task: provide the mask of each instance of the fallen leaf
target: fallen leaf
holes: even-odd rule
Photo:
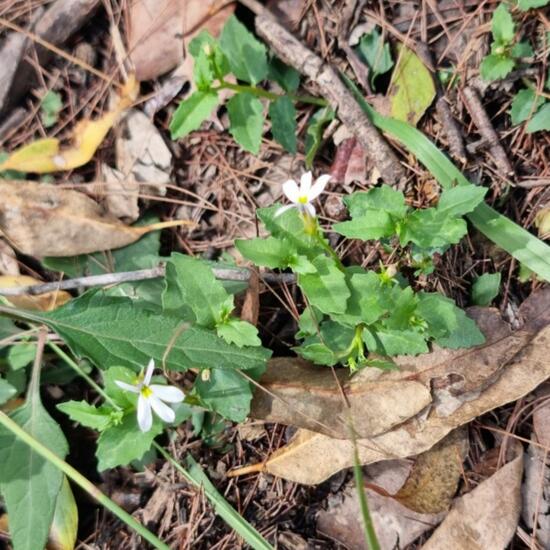
[[[550,236],[550,207],[546,206],[540,210],[537,214],[535,218],[535,226],[537,227],[539,236],[542,239],[548,239]]]
[[[97,182],[93,184],[93,193],[103,197],[102,203],[107,213],[128,223],[136,221],[139,217],[139,208],[138,204],[139,194],[139,184],[135,179],[126,177],[122,172],[103,163],[100,168],[101,174],[101,182]]]
[[[482,550],[506,548],[516,530],[521,508],[521,498],[520,489],[523,472],[523,450],[520,444],[514,444],[513,451],[514,458],[493,475],[470,492],[455,500],[453,507],[445,519],[423,546],[421,550]]]
[[[245,296],[241,310],[240,315],[241,320],[246,321],[255,326],[258,324],[260,308],[259,281],[259,275],[255,270],[251,270],[251,275],[248,281],[248,287],[246,291]]]
[[[17,276],[20,272],[18,263],[15,254],[13,250],[4,240],[0,239],[0,275],[8,275]]]
[[[54,291],[38,295],[31,295],[7,296],[5,297],[9,303],[16,307],[24,309],[46,311],[50,311],[62,305],[71,299],[71,295],[65,291]],[[40,284],[43,282],[32,277],[23,275],[11,276],[0,276],[0,288],[7,288]]]
[[[478,309],[478,321],[487,338],[487,345],[473,350],[459,350],[460,361],[454,360],[447,364],[447,375],[436,377],[433,391],[433,402],[431,410],[423,411],[400,424],[376,436],[358,439],[359,457],[362,465],[394,458],[415,456],[429,449],[452,430],[495,408],[524,396],[550,377],[550,363],[546,360],[550,350],[550,289],[546,289],[532,295],[521,307],[519,313],[525,320],[524,327],[512,333],[490,308]],[[265,462],[242,469],[242,474],[246,471],[262,471],[303,484],[318,484],[338,471],[353,466],[353,447],[351,442],[300,428],[289,443],[272,454]],[[403,375],[416,380],[429,380],[429,373],[445,372],[443,357],[453,357],[455,350],[436,350],[432,353],[412,359],[397,359],[404,372],[383,373],[377,377],[379,385]],[[295,404],[306,399],[297,395],[287,408],[286,418],[306,424],[301,414],[297,414]],[[454,383],[452,373],[456,368],[460,373]],[[445,376],[451,380],[450,386],[444,387]],[[307,424],[312,425],[317,417],[307,418]],[[464,378],[467,370],[473,372],[475,376]],[[282,408],[277,405],[278,417],[282,415]],[[268,367],[267,376],[273,376],[273,370]],[[265,418],[266,414],[255,414],[256,418]],[[314,379],[312,388],[321,385]],[[259,394],[257,390],[253,405]],[[318,416],[325,413],[317,411]],[[431,365],[427,371],[425,365]]]
[[[77,191],[37,182],[0,180],[0,195],[2,199],[0,206],[0,230],[10,243],[22,253],[38,257],[49,256],[73,256],[122,247],[135,241],[148,232],[172,226],[190,224],[184,220],[171,221],[144,226],[127,226],[112,216],[106,215],[100,206],[89,197]]]
[[[139,86],[134,77],[130,76],[122,89],[114,108],[95,120],[83,119],[75,126],[72,137],[72,146],[62,147],[59,140],[55,138],[46,138],[35,141],[16,150],[4,161],[0,165],[0,172],[7,170],[15,170],[27,173],[46,173],[70,170],[81,166],[89,162],[111,128],[122,114],[136,99],[139,91]]]
[[[394,70],[387,96],[391,106],[391,117],[416,125],[432,102],[435,96],[435,88],[431,74],[416,54],[405,46],[400,46],[397,65]]]

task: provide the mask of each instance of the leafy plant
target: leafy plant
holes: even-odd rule
[[[366,33],[362,36],[356,49],[359,55],[369,67],[369,78],[370,82],[373,87],[377,76],[384,74],[390,70],[394,64],[390,49],[389,43],[385,42],[383,37],[379,32],[378,28],[374,28],[371,32]]]
[[[42,122],[45,128],[50,128],[56,124],[61,110],[63,106],[63,102],[59,93],[50,90],[43,97],[40,107],[40,111]]]

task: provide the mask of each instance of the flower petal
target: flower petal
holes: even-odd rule
[[[300,185],[300,195],[308,197],[308,201],[309,199],[309,193],[311,188],[312,182],[312,175],[311,171],[308,171],[301,176]]]
[[[150,398],[147,398],[142,395],[140,395],[138,399],[137,412],[137,419],[139,427],[142,432],[147,432],[151,429],[152,425],[152,413],[151,409]]]
[[[314,206],[310,203],[306,203],[304,206],[304,210],[312,217],[315,217],[316,215],[316,211]]]
[[[185,396],[183,392],[178,388],[174,386],[152,384],[154,385],[149,386],[149,387],[155,397],[165,402],[172,403],[177,403],[182,402]]]
[[[316,183],[312,186],[308,196],[308,200],[311,201],[318,197],[324,190],[331,178],[331,175],[322,175],[314,182]]]
[[[140,388],[137,386],[126,383],[122,381],[116,380],[115,379],[115,384],[125,391],[128,391],[134,393],[140,393]]]
[[[275,214],[275,218],[281,215],[288,210],[296,207],[296,205],[295,204],[291,204],[289,205],[283,206],[278,209]]]
[[[149,385],[155,368],[155,364],[154,359],[151,359],[148,364],[146,370],[145,376],[143,381],[143,385],[147,386]]]
[[[156,414],[165,422],[170,423],[175,420],[175,414],[174,410],[164,403],[159,399],[153,395],[149,397],[149,401],[150,405]]]
[[[282,186],[283,192],[288,199],[293,203],[297,203],[301,193],[296,182],[293,180],[287,180]]]

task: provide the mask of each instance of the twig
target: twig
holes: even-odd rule
[[[60,290],[65,290],[89,287],[103,286],[158,278],[165,276],[165,265],[160,265],[153,268],[148,269],[82,277],[54,282],[24,286],[0,288],[0,295],[7,296],[30,295],[37,295]],[[248,282],[252,273],[247,269],[213,268],[213,272],[216,278],[222,280]],[[276,274],[272,273],[259,274],[261,279],[271,283],[290,283],[295,282],[295,276],[291,273]]]
[[[312,52],[276,21],[271,13],[255,0],[239,0],[256,14],[255,27],[259,36],[263,38],[279,57],[318,85],[323,96],[327,98],[333,109],[337,110],[339,118],[366,148],[374,163],[387,183],[396,185],[405,179],[405,170],[388,144],[371,122],[356,101],[351,93],[343,83],[335,69]]]
[[[505,178],[514,174],[513,169],[503,148],[499,142],[499,138],[495,131],[489,118],[482,104],[477,91],[470,86],[466,86],[463,90],[463,95],[464,103],[474,123],[478,129],[481,136],[486,140],[489,145],[489,149],[497,169]]]

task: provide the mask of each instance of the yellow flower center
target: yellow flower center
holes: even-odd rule
[[[302,204],[306,204],[308,203],[308,199],[307,196],[300,196],[298,199],[298,203]]]
[[[141,389],[141,395],[146,398],[149,398],[153,393],[151,389],[147,386],[143,386]]]

